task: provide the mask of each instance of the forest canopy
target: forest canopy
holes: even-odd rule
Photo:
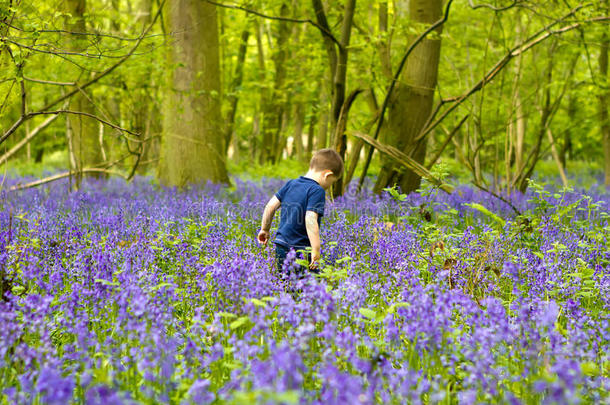
[[[119,175],[129,179],[136,174],[153,174],[165,184],[182,186],[202,181],[229,182],[228,166],[239,168],[239,161],[266,165],[288,160],[306,162],[314,149],[334,147],[346,160],[346,173],[333,192],[339,195],[351,180],[375,174],[375,191],[396,184],[406,191],[418,189],[422,177],[435,180],[431,172],[440,160],[467,171],[475,184],[499,191],[525,190],[540,161],[551,160],[564,184],[568,183],[566,168],[575,160],[604,170],[606,186],[610,181],[610,127],[608,120],[608,2],[498,0],[485,2],[472,0],[322,1],[259,0],[244,2],[201,0],[0,0],[0,163],[7,167],[45,162],[50,157],[79,184],[82,175]]]

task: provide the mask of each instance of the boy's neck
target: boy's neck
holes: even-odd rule
[[[323,180],[323,172],[321,172],[315,171],[311,169],[303,176],[306,178],[307,178],[311,179],[315,181],[320,185]]]

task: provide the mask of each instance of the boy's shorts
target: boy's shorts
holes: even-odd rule
[[[297,259],[301,259],[306,260],[309,264],[311,261],[311,255],[309,252],[305,252],[306,247],[293,247],[289,248],[279,244],[275,244],[275,251],[276,265],[280,273],[284,273],[283,265],[287,255],[290,249],[294,249],[297,254]],[[299,276],[303,276],[308,271],[315,273],[319,273],[319,269],[309,269],[309,267],[298,264],[295,263],[296,269],[296,274]],[[300,249],[304,252],[299,252]]]

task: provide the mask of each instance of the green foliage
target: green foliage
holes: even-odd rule
[[[451,181],[468,182],[478,165],[483,176],[500,189],[511,189],[511,181],[519,172],[515,160],[515,129],[520,118],[525,128],[522,156],[527,157],[542,133],[540,160],[535,166],[534,177],[540,179],[558,175],[544,130],[551,129],[559,154],[566,159],[569,179],[581,179],[583,187],[597,183],[603,159],[597,96],[605,91],[607,80],[598,74],[599,45],[606,26],[586,21],[605,12],[596,2],[580,9],[573,19],[584,22],[578,30],[559,31],[568,24],[558,23],[555,34],[513,60],[481,91],[476,92],[446,117],[428,140],[428,157],[436,153],[452,129],[467,113],[469,117],[446,147],[440,161]],[[232,136],[238,140],[229,150],[229,172],[254,179],[269,176],[293,177],[306,170],[306,165],[295,161],[290,141],[296,130],[295,106],[300,103],[305,117],[302,133],[304,144],[311,124],[315,149],[324,146],[318,144],[322,116],[328,114],[333,87],[325,38],[312,23],[287,23],[289,34],[283,47],[278,46],[280,22],[240,10],[218,7],[222,89],[218,95],[225,118],[214,124],[223,137],[232,103],[236,99],[237,109]],[[61,8],[59,2],[24,0],[17,3],[1,0],[0,21],[12,16],[12,27],[0,25],[0,123],[3,132],[19,119],[21,112],[20,82],[25,79],[27,111],[36,111],[74,87],[39,82],[82,83],[124,57],[157,10],[158,2],[87,0],[84,18],[87,35],[79,36],[58,32],[81,18]],[[562,18],[570,9],[562,2],[550,8],[541,1],[495,13],[485,7],[473,8],[466,2],[454,2],[446,25],[428,38],[442,41],[437,97],[447,99],[467,93],[510,49],[550,22]],[[155,173],[164,110],[163,97],[168,88],[163,75],[172,68],[166,61],[168,39],[167,22],[159,19],[132,57],[86,91],[99,117],[143,135],[148,141],[142,172]],[[356,4],[347,69],[347,93],[355,89],[372,90],[379,107],[393,78],[386,70],[384,48],[388,45],[390,70],[393,75],[410,41],[427,27],[412,22],[406,7],[390,2],[367,1]],[[282,128],[277,136],[287,144],[287,157],[274,165],[254,165],[259,159],[267,103],[282,104]],[[66,155],[66,120],[62,115],[31,143],[31,155],[43,157],[58,151]],[[373,132],[376,109],[369,95],[358,95],[349,112],[347,131]],[[135,150],[137,143],[106,125],[103,142],[108,162],[118,160]],[[334,38],[339,38],[344,9],[342,2],[328,2],[325,12]],[[266,15],[280,16],[284,2],[277,0],[248,1],[247,7]],[[35,175],[43,171],[26,159],[24,149],[12,158],[11,166],[19,173]],[[311,3],[297,2],[287,11],[290,18],[316,20]],[[238,65],[238,54],[243,30],[249,31],[245,63]],[[24,124],[1,146],[10,148],[26,135]],[[49,170],[68,169],[68,159],[47,165]],[[542,111],[549,103],[554,109],[547,122],[542,122]],[[388,27],[384,31],[380,20],[383,6],[387,7]],[[368,175],[379,173],[379,161],[376,153]],[[32,131],[46,116],[38,116],[28,122]],[[243,80],[234,88],[237,68],[243,68]],[[122,169],[129,170],[135,158],[121,160]],[[281,68],[275,64],[282,54],[287,54]],[[362,158],[354,175],[361,175]],[[70,107],[58,104],[51,108]],[[140,9],[150,3],[151,9]]]

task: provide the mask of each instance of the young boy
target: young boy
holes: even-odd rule
[[[276,259],[277,265],[281,272],[286,255],[292,247],[295,251],[311,246],[311,256],[309,268],[315,269],[320,258],[320,239],[319,234],[320,218],[324,215],[325,197],[325,191],[343,174],[343,161],[339,154],[333,149],[321,149],[314,153],[309,166],[309,170],[305,175],[287,182],[269,201],[265,207],[257,240],[264,245],[268,243],[271,223],[275,212],[281,206],[280,224],[274,242],[276,246]]]

